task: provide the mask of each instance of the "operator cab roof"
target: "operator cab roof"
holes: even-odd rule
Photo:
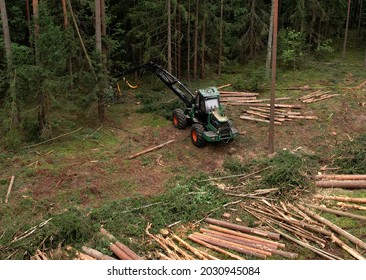
[[[219,92],[216,87],[208,87],[210,88],[203,89],[199,89],[199,91],[205,99],[216,98],[220,97],[219,96]]]

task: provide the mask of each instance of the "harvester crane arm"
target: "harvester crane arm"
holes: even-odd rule
[[[130,73],[135,72],[141,70],[147,70],[153,73],[171,90],[183,101],[188,108],[191,108],[194,103],[195,95],[182,83],[174,76],[166,70],[153,62],[150,62],[145,64],[132,68],[124,72],[121,76],[125,77],[124,76]]]

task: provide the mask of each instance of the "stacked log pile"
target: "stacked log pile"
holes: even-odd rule
[[[329,251],[335,244],[355,259],[361,260],[365,260],[364,254],[366,247],[366,243],[360,239],[326,219],[312,210],[310,208],[323,212],[325,207],[321,207],[316,205],[293,204],[287,203],[274,204],[264,200],[254,200],[249,205],[244,203],[240,204],[243,209],[258,219],[262,223],[267,225],[282,236],[294,243],[310,250],[325,259],[338,260],[343,258]],[[348,217],[355,218],[359,218],[363,216],[359,215],[348,215]],[[330,212],[334,214],[339,215],[339,213]]]
[[[317,187],[326,188],[337,188],[358,189],[365,189],[366,187],[366,175],[364,174],[321,174],[316,176],[316,180],[315,184]]]
[[[322,91],[322,90],[318,90],[303,96],[299,98],[300,101],[304,103],[312,103],[327,99],[331,98],[335,96],[337,96],[340,94],[328,94],[330,93],[329,91],[325,92]]]
[[[187,260],[198,259],[207,260],[230,259],[243,260],[245,256],[253,257],[263,259],[276,255],[291,259],[298,258],[298,254],[284,251],[285,245],[278,241],[281,239],[279,234],[254,228],[244,226],[210,218],[204,219],[208,224],[208,228],[200,228],[199,232],[195,232],[189,235],[188,239],[200,247],[195,247],[171,232],[164,234],[153,235],[149,232],[150,224],[146,231],[147,235],[157,242],[163,252],[159,250],[154,254],[160,259],[169,260]]]
[[[318,119],[317,116],[309,115],[305,115],[300,112],[301,106],[297,105],[283,104],[276,104],[274,114],[274,123],[277,125],[281,125],[285,122],[298,119],[311,120]],[[252,103],[248,110],[243,110],[244,114],[240,116],[240,119],[253,121],[260,122],[269,123],[270,119],[270,108],[269,104],[256,104],[254,107]]]

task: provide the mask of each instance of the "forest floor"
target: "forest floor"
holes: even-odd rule
[[[158,111],[143,113],[145,91],[153,98],[153,92],[145,85],[138,91],[137,97],[126,93],[115,103],[109,105],[104,125],[86,124],[79,131],[51,142],[13,152],[4,151],[0,157],[0,258],[26,259],[31,257],[35,248],[55,250],[57,244],[79,247],[86,243],[101,248],[103,243],[95,240],[94,234],[102,224],[142,255],[148,258],[153,244],[142,245],[141,240],[145,240],[144,229],[149,221],[158,227],[180,220],[184,228],[204,217],[213,209],[231,200],[223,193],[213,189],[218,187],[214,184],[198,184],[197,180],[218,176],[250,172],[254,162],[268,159],[268,125],[238,119],[244,109],[236,106],[226,106],[226,113],[240,133],[237,139],[228,144],[218,143],[199,148],[192,145],[190,138],[190,129],[180,130],[174,129],[170,120]],[[336,152],[339,146],[358,138],[366,133],[366,86],[357,88],[364,80],[364,72],[350,61],[347,65],[335,62],[322,65],[322,75],[317,72],[318,64],[302,71],[279,71],[277,96],[293,98],[282,103],[293,104],[301,102],[297,99],[311,90],[288,90],[292,88],[308,86],[313,89],[321,88],[339,95],[329,99],[309,104],[303,104],[302,113],[318,116],[317,120],[296,120],[275,127],[275,148],[277,152],[285,151],[317,157],[318,163],[317,167],[326,165],[333,167]],[[55,222],[51,228],[35,236],[31,235],[18,243],[13,241],[15,237],[48,218],[53,218]],[[193,86],[218,86],[226,83],[237,84],[246,79],[245,75],[226,73],[219,79],[214,78]],[[175,202],[175,209],[158,207],[154,210],[134,214],[133,209],[149,204]],[[130,160],[130,155],[163,143],[169,140],[177,140],[161,149]],[[254,225],[254,219],[236,209],[232,211],[233,218],[240,218],[244,224]],[[359,232],[359,224],[350,225],[346,220],[345,225],[366,241],[366,231]],[[11,175],[15,176],[14,185],[9,197],[9,203],[4,203]],[[365,191],[355,192],[336,190],[331,193],[345,193],[350,196],[365,196]],[[174,97],[171,92],[163,89],[162,102],[167,102]],[[310,252],[303,252],[302,259],[318,258]],[[269,98],[269,89],[261,91],[259,98]],[[194,210],[184,207],[194,197]],[[121,217],[118,212],[132,212],[127,219]],[[220,217],[226,209],[220,209],[214,216]],[[53,258],[68,258],[60,253]],[[177,198],[180,194],[191,199]],[[294,250],[301,251],[301,249],[289,246]],[[179,211],[192,211],[192,213],[183,213]],[[250,64],[245,71],[250,72]],[[181,192],[181,186],[187,187]],[[310,171],[315,175],[315,168]],[[230,181],[232,185],[238,182]]]

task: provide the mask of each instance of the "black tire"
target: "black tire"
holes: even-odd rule
[[[185,129],[187,126],[187,118],[183,110],[181,109],[175,109],[172,116],[173,118],[173,126],[176,128],[181,129]]]
[[[195,146],[200,148],[201,147],[205,146],[206,142],[203,136],[204,130],[204,129],[203,125],[196,123],[197,124],[193,124],[191,128],[191,138],[192,142]]]

